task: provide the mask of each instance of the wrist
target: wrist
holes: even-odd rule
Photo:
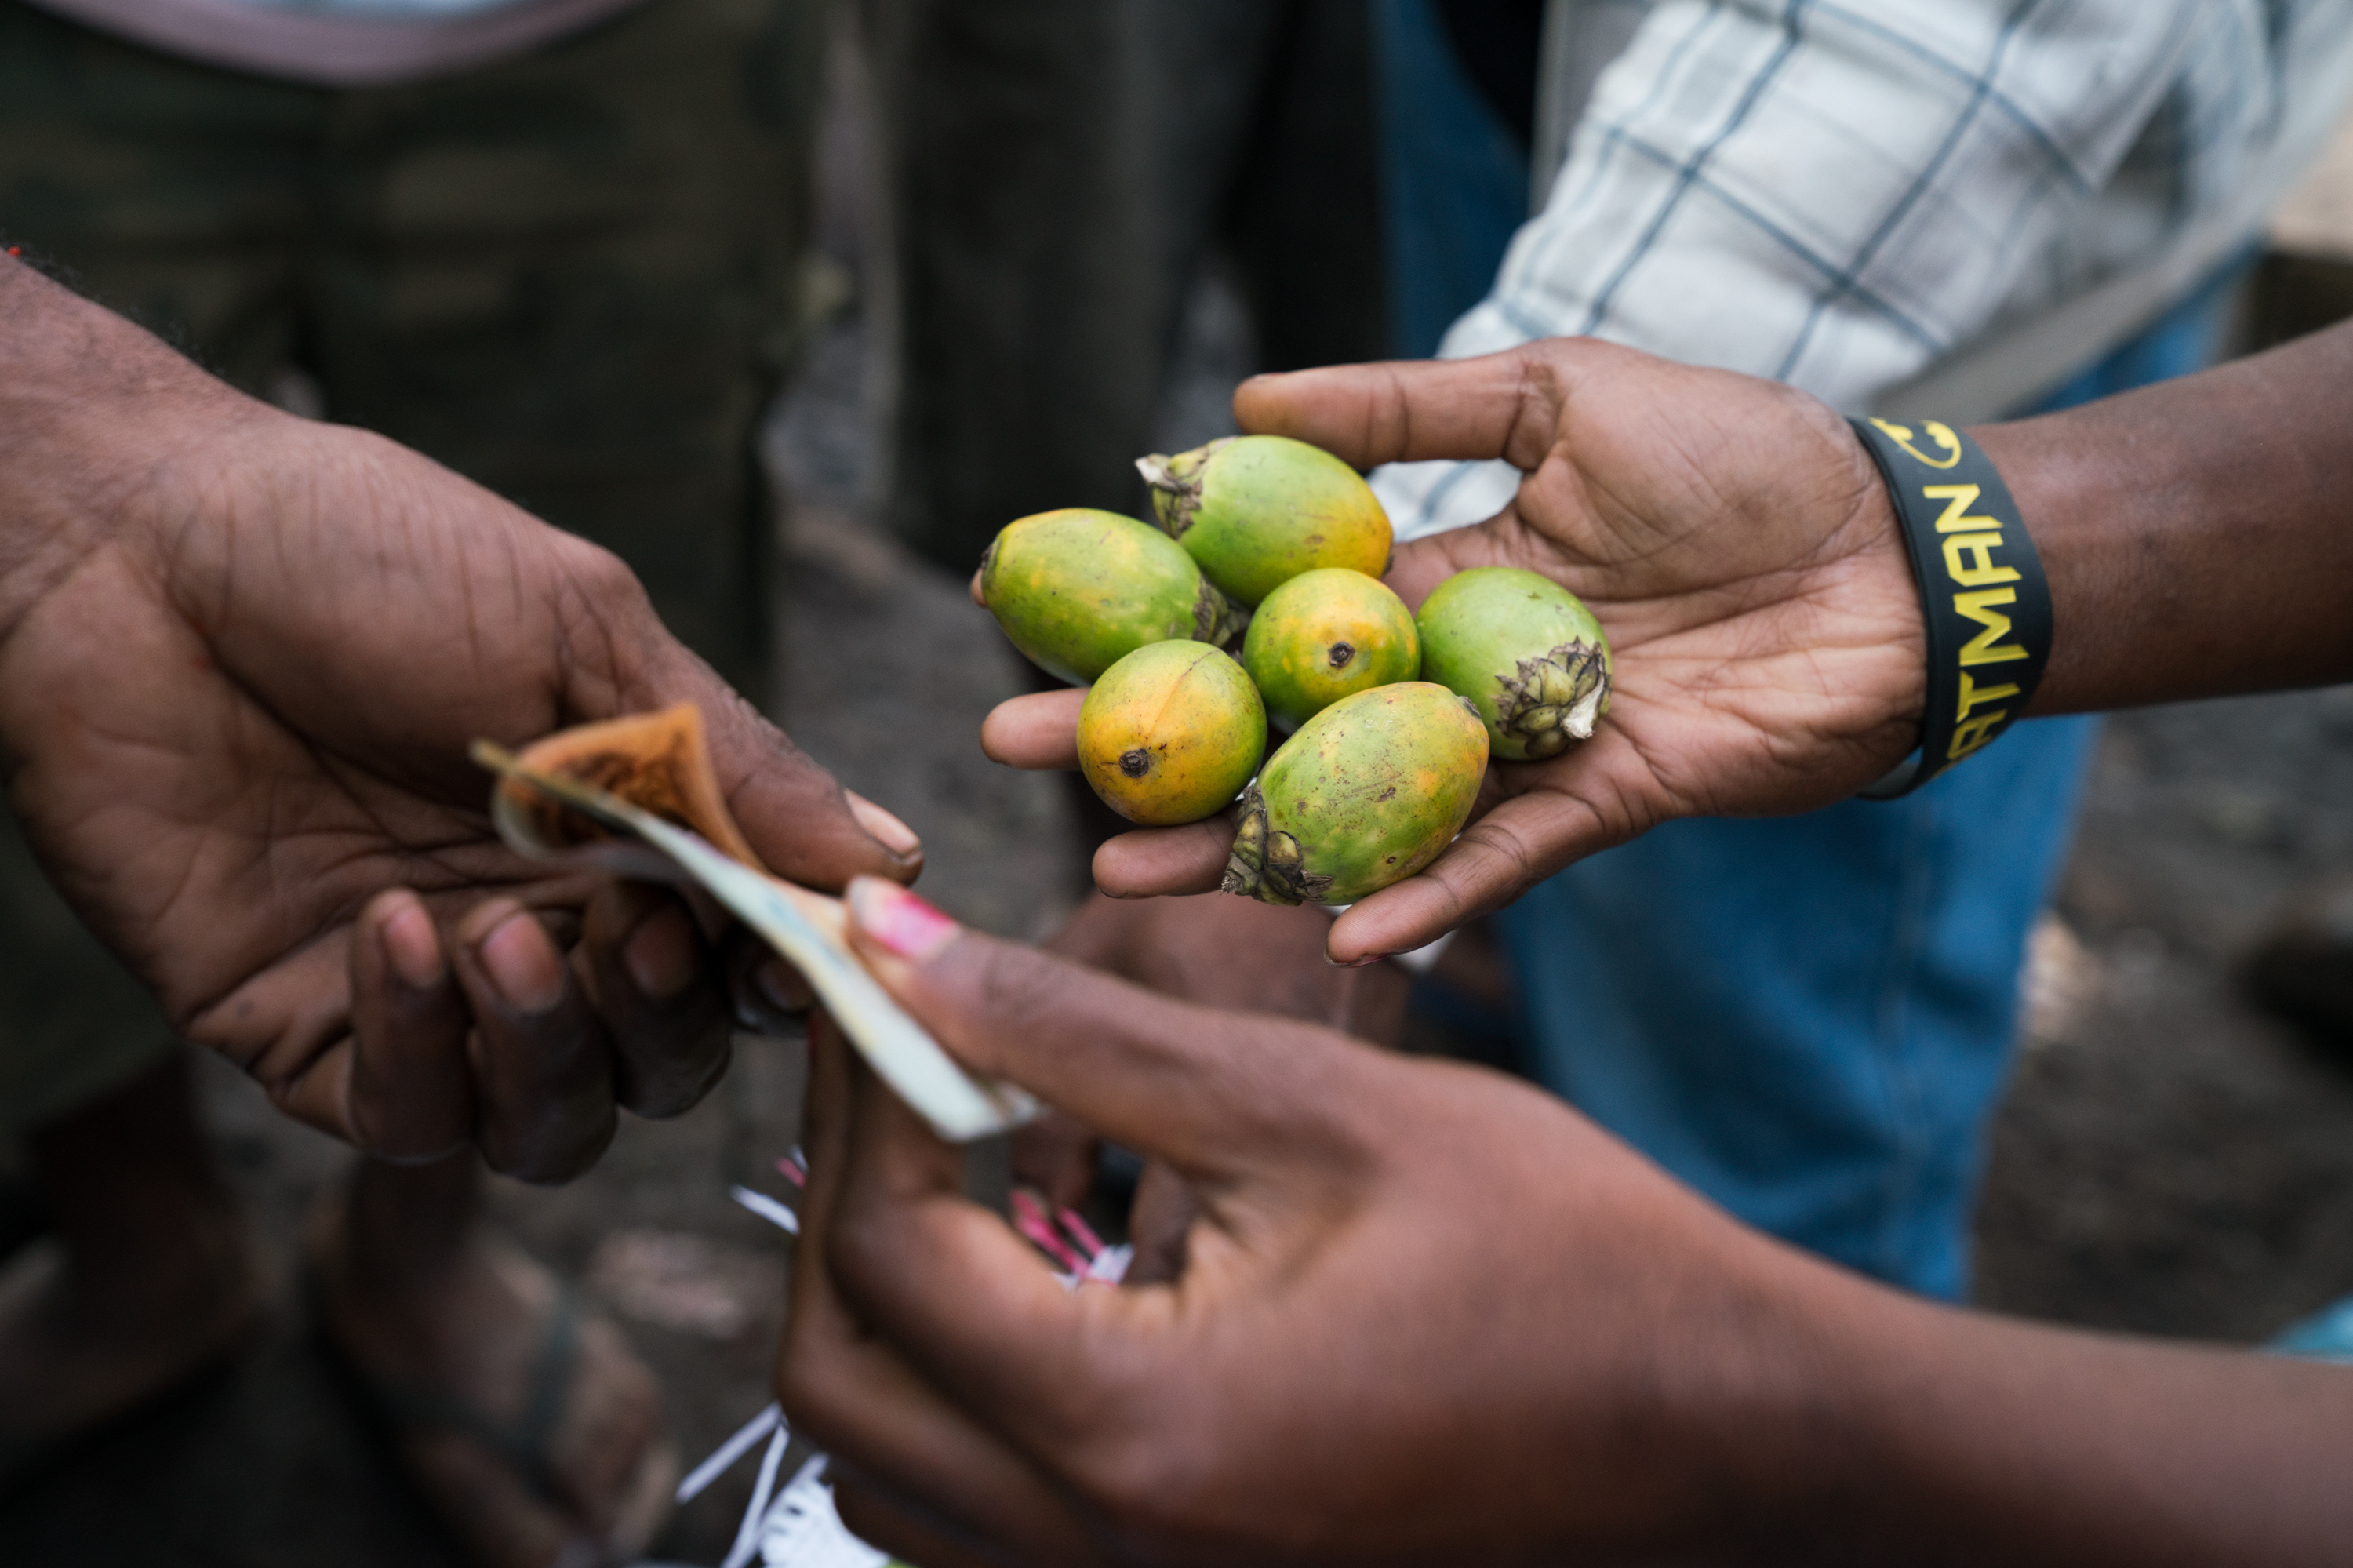
[[[1842,1551],[1883,1537],[1883,1515],[1902,1501],[1891,1495],[1900,1472],[1889,1459],[1902,1424],[1890,1414],[1884,1391],[1901,1384],[1921,1331],[1913,1302],[1866,1281],[1761,1237],[1757,1245],[1765,1257],[1732,1318],[1739,1331],[1672,1342],[1712,1345],[1716,1352],[1698,1378],[1686,1379],[1680,1426],[1704,1464],[1694,1513],[1715,1520],[1711,1539],[1697,1545],[1732,1560],[1842,1560]]]
[[[2051,656],[2053,630],[2052,600],[2042,560],[2002,474],[1979,442],[1933,419],[1902,423],[1873,417],[1850,422],[1883,480],[1918,595],[1925,652],[1925,699],[1917,754],[1871,788],[1864,798],[1890,799],[1914,792],[1993,742],[2027,712]]]
[[[194,461],[216,469],[218,450],[235,426],[259,416],[284,418],[219,383],[143,330],[12,260],[0,260],[0,641],[14,632],[30,609],[101,546],[128,543],[147,550],[157,524],[186,525],[189,495],[215,500],[219,491],[188,470]]]

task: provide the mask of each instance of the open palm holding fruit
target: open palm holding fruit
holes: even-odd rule
[[[1393,535],[1377,500],[1356,471],[1324,450],[1281,436],[1247,436],[1140,461],[1161,529],[1109,513],[1076,509],[1041,514],[1008,525],[985,557],[975,590],[1018,647],[1049,672],[1092,689],[1017,700],[999,715],[1040,704],[1060,716],[1054,763],[1026,743],[1005,748],[997,716],[983,733],[992,755],[1027,766],[1078,766],[1098,796],[1127,820],[1228,844],[1223,889],[1273,904],[1351,902],[1414,874],[1435,860],[1460,833],[1478,798],[1490,756],[1516,760],[1553,757],[1591,734],[1610,696],[1610,655],[1598,622],[1572,595],[1532,571],[1472,569],[1439,586],[1417,617],[1385,582]],[[1295,731],[1261,769],[1269,717]],[[1212,820],[1231,808],[1240,826],[1230,833]]]
[[[1397,595],[1375,578],[1349,568],[1322,568],[1293,577],[1273,590],[1255,612],[1243,643],[1243,663],[1265,701],[1271,717],[1294,728],[1339,699],[1371,688],[1416,679],[1422,661],[1415,619]]]

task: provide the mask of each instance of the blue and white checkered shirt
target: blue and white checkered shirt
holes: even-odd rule
[[[1661,0],[1596,86],[1543,210],[1516,234],[1490,296],[1448,332],[1442,356],[1490,353],[1545,336],[1589,334],[1679,359],[1785,379],[1850,412],[1897,405],[1946,418],[1987,418],[2058,384],[2169,307],[2249,241],[2353,101],[2353,0]],[[1375,477],[1402,538],[1482,520],[1508,502],[1520,476],[1505,464],[1394,464]]]

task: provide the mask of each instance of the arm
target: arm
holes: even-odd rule
[[[2008,481],[2051,575],[2057,624],[2052,660],[2031,711],[2055,714],[2325,683],[2353,678],[2353,457],[2343,434],[2353,403],[2353,329],[2339,327],[2225,367],[2057,415],[1974,431]]]
[[[289,1112],[378,1153],[422,1158],[474,1140],[496,1168],[543,1179],[575,1172],[609,1139],[616,1104],[667,1114],[693,1102],[725,1065],[729,1005],[715,940],[674,897],[553,875],[506,853],[487,822],[487,780],[465,758],[474,736],[520,743],[563,726],[691,699],[702,706],[730,805],[770,864],[819,886],[863,871],[911,876],[920,860],[904,828],[849,798],[663,630],[626,567],[416,454],[363,432],[294,419],[232,392],[139,330],[13,262],[0,261],[0,736],[12,803],[48,872],[90,926],[160,997],[175,1028],[244,1065]]]
[[[1007,1075],[1179,1171],[1201,1205],[1170,1285],[1065,1293],[1003,1224],[962,1197],[959,1160],[831,1043],[819,1051],[808,1140],[814,1169],[779,1385],[789,1414],[844,1461],[846,1514],[878,1543],[946,1537],[992,1561],[1699,1561],[2287,1564],[2340,1561],[2353,1531],[2340,1456],[2353,1435],[2353,1372],[2045,1330],[1905,1299],[1745,1230],[1685,1192],[1561,1104],[1492,1074],[1382,1054],[1314,1027],[1187,1006],[949,926],[893,888],[853,885],[854,940],[892,989],[969,1065]]]

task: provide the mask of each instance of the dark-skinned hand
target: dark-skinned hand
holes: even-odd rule
[[[1551,340],[1482,359],[1348,366],[1257,377],[1237,390],[1233,407],[1243,429],[1305,439],[1363,468],[1397,461],[1505,458],[1526,473],[1514,503],[1490,522],[1399,546],[1388,581],[1412,607],[1449,574],[1477,566],[1535,569],[1578,594],[1601,620],[1613,648],[1616,681],[1610,713],[1592,740],[1551,761],[1493,764],[1476,817],[1453,846],[1421,874],[1361,900],[1333,926],[1327,951],[1339,963],[1409,950],[1505,902],[1565,865],[1679,816],[1796,813],[1841,800],[1886,773],[1917,740],[1924,692],[1924,642],[1916,589],[1876,471],[1843,421],[1820,401],[1773,382],[1676,365],[1593,340]],[[1129,833],[1104,843],[1093,863],[1098,886],[1117,896],[1198,892],[1217,886],[1233,832],[1229,820]],[[1078,691],[1014,698],[988,717],[982,738],[989,756],[1018,768],[1074,768]]]
[[[1064,1288],[1028,1242],[963,1194],[963,1160],[821,1028],[804,1137],[812,1164],[777,1388],[794,1426],[833,1454],[844,1520],[872,1542],[924,1564],[1736,1563],[2319,1564],[2343,1561],[2353,1521],[2340,1457],[2353,1424],[2353,1372],[2045,1329],[1905,1298],[1740,1227],[1556,1099],[1494,1073],[1377,1051],[1316,1026],[1201,1008],[897,907],[913,894],[865,879],[851,885],[852,941],[886,986],[966,1065],[1018,1082],[1175,1171],[1197,1203],[1177,1270],[1165,1284]]]
[[[79,914],[158,996],[175,1028],[245,1066],[285,1111],[378,1155],[425,1160],[472,1141],[495,1169],[542,1181],[576,1173],[604,1148],[618,1107],[667,1115],[691,1104],[724,1069],[732,1007],[729,982],[776,975],[668,893],[528,864],[501,847],[487,820],[488,779],[466,758],[472,737],[520,744],[562,726],[691,700],[701,705],[727,801],[757,852],[783,875],[830,889],[860,872],[912,879],[920,848],[896,819],[850,797],[667,632],[623,565],[411,451],[360,431],[296,419],[229,390],[140,331],[14,263],[0,262],[0,726],[12,803],[45,867]]]

